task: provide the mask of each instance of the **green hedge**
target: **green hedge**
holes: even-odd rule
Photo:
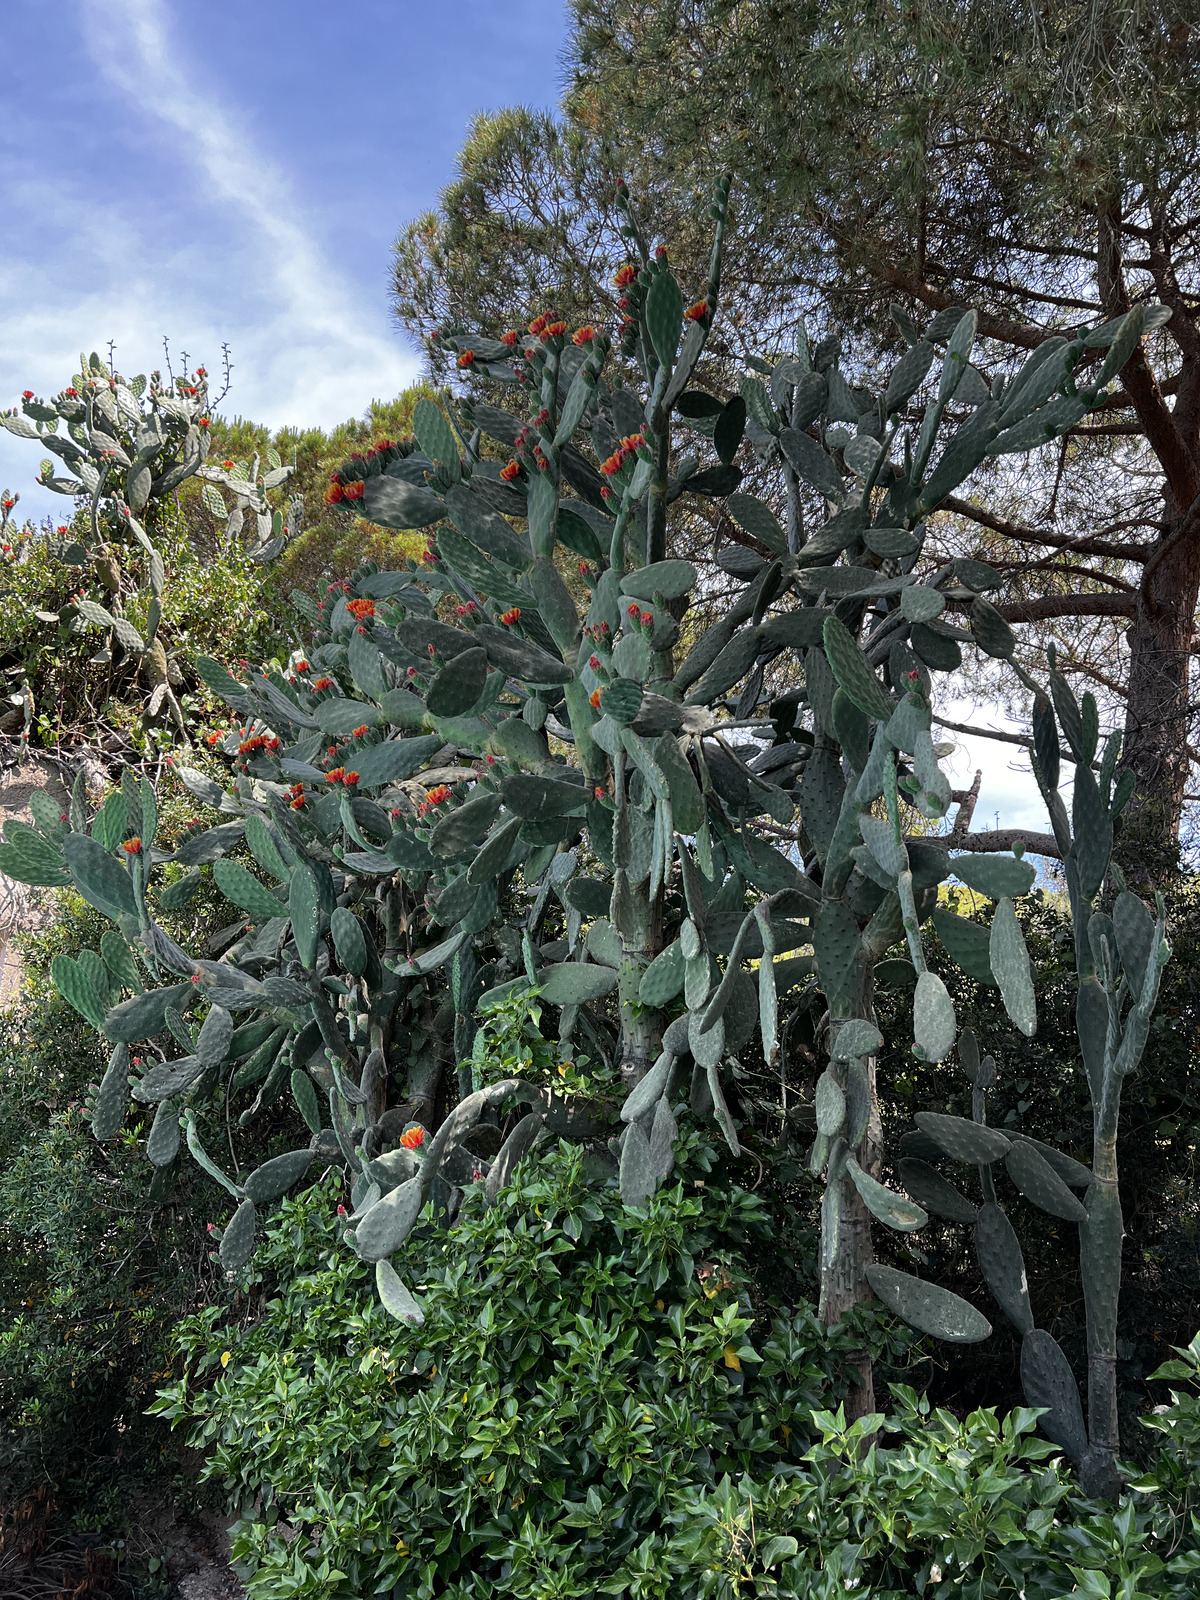
[[[233,1543],[252,1600],[369,1595],[524,1600],[611,1594],[650,1597],[777,1595],[819,1600],[923,1594],[937,1599],[1192,1594],[1200,1553],[1182,1498],[1199,1462],[1194,1409],[1172,1473],[1148,1480],[1115,1517],[1077,1500],[1055,1448],[1035,1435],[1035,1413],[980,1410],[961,1421],[898,1386],[894,1413],[845,1428],[837,1411],[836,1373],[847,1339],[830,1339],[807,1308],[788,1318],[756,1317],[730,1255],[739,1235],[764,1230],[757,1197],[699,1173],[696,1148],[683,1157],[683,1180],[640,1213],[625,1211],[613,1190],[585,1186],[580,1152],[563,1146],[525,1164],[493,1210],[478,1189],[468,1193],[453,1239],[429,1226],[408,1240],[401,1268],[423,1303],[423,1325],[395,1323],[378,1305],[367,1269],[341,1248],[336,1185],[321,1183],[284,1207],[258,1263],[276,1288],[251,1314],[213,1305],[179,1329],[185,1372],[154,1407],[208,1452],[205,1470],[243,1510]]]

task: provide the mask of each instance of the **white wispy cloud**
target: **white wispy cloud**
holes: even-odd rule
[[[327,425],[362,412],[371,399],[393,395],[415,376],[418,363],[388,323],[383,293],[365,289],[338,270],[318,246],[296,183],[255,144],[240,120],[175,41],[164,0],[111,0],[106,6],[80,5],[75,11],[84,44],[104,84],[176,173],[183,191],[166,196],[113,185],[105,200],[69,173],[6,173],[8,213],[28,219],[0,248],[0,290],[9,313],[0,328],[0,403],[11,403],[22,386],[54,393],[75,369],[81,341],[116,340],[119,360],[130,369],[158,364],[163,332],[214,370],[223,340],[231,344],[236,367],[230,407],[269,424]],[[68,509],[31,485],[38,448],[4,439],[0,448],[0,479],[18,487],[34,511]],[[71,250],[36,249],[50,222],[70,216]]]

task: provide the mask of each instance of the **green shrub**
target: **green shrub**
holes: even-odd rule
[[[103,639],[95,632],[80,636],[68,615],[54,621],[79,591],[95,588],[92,570],[62,560],[59,540],[44,535],[21,545],[21,559],[0,566],[0,673],[8,690],[27,692],[31,702],[30,738],[49,749],[84,728],[91,735],[99,717],[130,735],[135,749],[145,755],[169,751],[177,734],[164,722],[142,724],[150,689],[136,657],[125,657],[118,662],[95,660]],[[207,690],[189,675],[193,656],[210,651],[224,660],[259,659],[278,648],[280,629],[291,610],[279,600],[269,569],[250,565],[237,543],[209,547],[192,541],[185,518],[175,514],[162,518],[154,538],[170,577],[162,594],[159,633],[169,653],[180,658],[182,678],[175,686],[188,722],[194,726],[213,702]],[[149,590],[127,591],[145,576],[148,563],[138,548],[120,551],[128,621],[146,630]]]
[[[1114,1516],[1077,1499],[1056,1448],[1035,1436],[1035,1411],[976,1411],[962,1421],[897,1387],[895,1416],[844,1425],[835,1378],[848,1335],[828,1335],[806,1307],[788,1318],[755,1317],[744,1282],[728,1258],[766,1225],[760,1201],[714,1177],[695,1182],[705,1150],[680,1151],[683,1179],[640,1212],[624,1210],[614,1190],[586,1186],[581,1152],[564,1146],[519,1168],[516,1183],[488,1210],[479,1186],[468,1192],[454,1238],[428,1226],[409,1237],[401,1267],[423,1301],[423,1324],[396,1324],[377,1303],[368,1269],[341,1249],[336,1187],[327,1180],[284,1206],[254,1264],[275,1286],[248,1310],[214,1304],[179,1328],[185,1371],[152,1409],[184,1426],[241,1513],[234,1550],[253,1600],[355,1595],[494,1597],[795,1595],[827,1600],[848,1595],[1050,1599],[1068,1593],[1183,1596],[1197,1557],[1177,1488],[1151,1476]],[[882,1443],[864,1453],[864,1439],[882,1427]]]
[[[155,1109],[142,1107],[116,1141],[97,1144],[85,1108],[108,1059],[104,1041],[62,997],[49,975],[52,960],[96,945],[107,920],[72,891],[54,894],[52,913],[38,932],[22,936],[23,982],[17,998],[0,1013],[0,1504],[46,1482],[74,1518],[114,1536],[125,1524],[130,1478],[160,1471],[166,1439],[143,1415],[169,1365],[171,1331],[181,1315],[207,1300],[220,1273],[209,1260],[205,1221],[223,1221],[229,1199],[190,1163],[175,1163],[160,1205],[150,1202],[153,1173],[140,1152]],[[209,881],[185,908],[163,918],[174,936],[203,941],[213,928],[221,898]],[[271,1152],[285,1136],[282,1107],[273,1107],[250,1130],[255,1151]],[[162,806],[166,830],[181,829],[194,801],[176,784]],[[214,1148],[226,1136],[224,1102],[200,1108],[201,1133]]]

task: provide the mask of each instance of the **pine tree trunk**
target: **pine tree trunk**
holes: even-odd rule
[[[1136,773],[1136,788],[1124,815],[1118,852],[1123,865],[1137,880],[1153,881],[1177,865],[1179,827],[1189,767],[1189,670],[1197,599],[1200,592],[1200,529],[1178,536],[1182,518],[1172,519],[1147,567],[1134,619],[1129,630],[1130,666],[1122,765]]]

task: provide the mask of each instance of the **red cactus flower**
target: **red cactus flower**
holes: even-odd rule
[[[706,299],[701,299],[685,311],[685,317],[694,322],[702,321],[708,315],[708,303]]]
[[[602,499],[607,502],[615,497],[612,489],[607,484],[601,487],[601,493]]]
[[[600,691],[597,689],[592,692],[589,698],[590,703],[593,708],[599,710],[600,708]]]
[[[305,804],[306,797],[302,794],[290,801],[290,808],[296,810],[302,809]]]
[[[142,840],[138,837],[133,837],[123,842],[122,849],[131,856],[138,855],[142,852]]]
[[[500,342],[511,349],[516,345],[520,336],[517,330],[510,330],[501,335]]]
[[[500,623],[504,626],[508,627],[513,625],[518,621],[521,614],[520,608],[515,606],[502,614],[499,619]]]
[[[77,398],[78,396],[78,391],[73,387],[68,387],[63,392],[66,397]]]
[[[211,426],[211,419],[207,417],[200,417],[198,424],[200,428],[207,428]]]
[[[655,259],[661,262],[666,260],[667,256],[667,249],[665,245],[659,244],[655,249]]]
[[[640,618],[641,624],[644,629],[648,629],[652,628],[654,620],[652,613],[648,612],[642,612]]]
[[[295,662],[295,670],[298,672],[307,672],[310,668],[308,660],[301,660]]]
[[[623,290],[635,281],[637,274],[637,269],[632,263],[625,263],[617,272],[613,280],[615,287]]]
[[[494,755],[489,753],[485,758],[485,762],[486,766],[490,767],[496,764],[497,759]]]
[[[205,367],[197,367],[195,376],[202,378],[208,376]]]
[[[22,392],[22,399],[28,401],[34,397],[34,391],[27,390]]]
[[[589,564],[584,560],[580,560],[578,564],[578,571],[581,576],[589,576],[591,570]]]
[[[632,602],[627,608],[627,615],[634,619],[638,619],[640,612],[640,608],[636,602]]]
[[[582,346],[591,343],[595,337],[595,329],[590,325],[584,325],[575,332],[572,338],[572,343],[576,346]]]
[[[337,482],[331,484],[324,494],[324,503],[332,505],[337,504],[341,502],[344,496],[343,487]]]
[[[234,466],[234,462],[231,460],[223,460],[221,464],[224,470],[231,470]]]
[[[475,358],[475,354],[473,350],[468,350],[461,353],[458,358],[457,364],[459,368],[463,369],[468,368],[474,364]]]
[[[607,792],[604,787],[600,785],[595,785],[593,793],[595,799],[600,800],[606,798]]]
[[[424,1141],[425,1135],[424,1128],[414,1126],[401,1135],[399,1143],[404,1148],[408,1150],[416,1150]]]
[[[410,667],[407,670],[407,675],[409,679],[415,679],[418,675],[418,671],[416,667]]]

